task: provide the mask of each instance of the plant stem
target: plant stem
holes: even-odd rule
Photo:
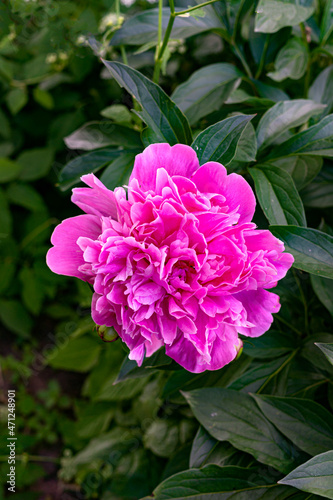
[[[256,392],[256,394],[259,394],[276,375],[281,372],[283,368],[288,365],[295,356],[298,351],[298,349],[297,349],[291,353],[291,354],[278,369],[269,376],[263,384]]]
[[[162,45],[158,52],[155,64],[153,77],[153,81],[158,84],[160,72],[162,64],[163,56],[169,40],[176,15],[175,14],[174,8],[174,4],[173,0],[170,0],[170,10],[171,10],[169,19],[166,31],[164,37]]]
[[[125,47],[123,46],[125,45],[121,45],[120,48],[121,53],[123,61],[124,64],[128,65],[128,61]]]
[[[207,5],[217,2],[219,0],[210,0],[200,4],[196,5],[185,10],[181,11],[178,11],[174,14],[177,16],[186,14],[190,12],[198,9]]]

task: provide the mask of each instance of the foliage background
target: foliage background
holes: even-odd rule
[[[332,347],[333,279],[333,172],[331,158],[333,154],[333,22],[331,1],[219,1],[176,17],[168,44],[162,44],[171,9],[165,3],[163,13],[163,31],[159,32],[157,4],[138,1],[129,6],[109,1],[35,1],[11,0],[0,4],[0,225],[1,229],[0,252],[1,383],[4,389],[1,398],[0,498],[5,498],[7,467],[7,389],[17,389],[17,493],[11,499],[61,498],[136,499],[155,494],[155,498],[188,498],[190,485],[202,499],[231,488],[236,498],[295,499],[333,498],[332,460],[333,436]],[[220,371],[196,375],[186,372],[160,352],[147,360],[141,370],[128,360],[120,341],[108,345],[99,338],[90,319],[90,289],[82,282],[51,274],[44,261],[52,230],[60,220],[79,213],[69,202],[70,188],[77,183],[80,175],[93,169],[111,189],[126,182],[136,153],[152,142],[191,142],[189,121],[202,159],[211,158],[226,164],[228,171],[242,173],[255,189],[259,202],[255,220],[260,228],[274,227],[275,234],[284,239],[296,257],[296,265],[277,288],[283,306],[268,334],[246,342],[240,358]],[[297,481],[291,471],[311,460],[313,481],[308,482],[305,465]],[[184,113],[188,122],[162,91],[144,77],[157,81]],[[176,3],[176,13],[196,4],[181,0]],[[140,99],[143,110],[141,117],[129,112],[140,109]],[[95,54],[111,62],[104,67]],[[276,484],[290,472],[284,486]],[[120,76],[128,93],[119,87]],[[132,70],[117,63],[126,62]]]

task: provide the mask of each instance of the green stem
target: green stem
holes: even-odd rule
[[[123,61],[124,64],[128,65],[128,61],[125,47],[123,46],[125,45],[121,45],[120,48],[121,53]]]
[[[115,0],[115,9],[116,13],[115,11],[117,18],[117,20],[118,22],[118,18],[120,17],[120,0]]]
[[[163,5],[163,0],[159,0],[159,4],[158,23],[158,36],[156,49],[155,56],[155,62],[158,58],[158,52],[159,52],[162,40],[162,25]]]
[[[264,45],[259,64],[257,71],[255,75],[255,79],[259,79],[260,76],[263,69],[267,51],[269,44],[270,35],[266,33],[266,37]]]
[[[219,0],[210,0],[200,4],[196,5],[185,10],[181,11],[178,11],[174,14],[177,16],[186,14],[190,12],[198,9],[210,4],[217,2]]]
[[[271,374],[266,380],[263,384],[256,392],[258,394],[264,389],[273,378],[285,368],[292,360],[294,358],[298,351],[298,349],[297,349],[291,353],[291,354],[280,367]]]
[[[169,40],[172,30],[175,18],[175,13],[171,6],[174,2],[170,2],[170,6],[171,10],[170,16],[166,31],[164,37],[162,45],[158,53],[155,65],[153,77],[153,81],[158,84],[160,72],[162,64],[163,56]],[[174,10],[174,5],[173,8]]]
[[[289,395],[293,397],[303,392],[304,391],[308,391],[308,390],[313,388],[325,384],[323,383],[328,383],[331,381],[328,379],[323,379],[308,386],[294,393],[293,393]]]
[[[16,455],[16,459],[25,462],[33,461],[36,462],[46,462],[59,463],[61,459],[54,457],[41,456],[35,455],[24,454],[20,455]],[[8,456],[0,456],[0,462],[8,460]]]

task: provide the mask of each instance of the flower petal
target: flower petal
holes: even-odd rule
[[[194,174],[191,179],[202,193],[215,193],[222,194],[225,198],[230,212],[238,208],[237,211],[240,215],[239,223],[248,222],[252,220],[254,214],[256,203],[254,194],[250,186],[242,176],[234,173],[228,175],[224,166],[216,162],[208,162],[200,167]]]
[[[186,177],[190,177],[199,167],[198,159],[194,150],[189,146],[179,144],[172,146],[166,143],[151,144],[140,154],[136,156],[133,171],[131,175],[129,183],[134,179],[138,180],[139,184],[144,191],[151,190],[155,190],[156,184],[156,173],[159,168],[164,168],[170,176],[179,175]]]
[[[83,253],[77,243],[78,238],[84,236],[96,240],[101,232],[101,224],[99,218],[93,215],[79,215],[79,216],[67,219],[55,228],[51,238],[51,242],[54,246],[47,252],[47,264],[54,273],[69,276],[74,276],[86,281],[90,280],[88,275],[79,271],[79,267],[85,264],[83,257]]]
[[[88,174],[81,177],[81,180],[91,188],[74,188],[71,200],[74,203],[86,213],[101,216],[109,216],[117,220],[117,210],[115,200],[115,196],[113,192],[105,187],[103,183],[93,174]]]
[[[247,320],[256,326],[247,328],[245,327],[238,327],[238,332],[246,336],[253,337],[258,337],[267,331],[270,327],[274,319],[271,313],[275,313],[279,312],[280,308],[279,296],[261,288],[257,290],[243,291],[236,294],[233,296],[241,301],[247,313]]]

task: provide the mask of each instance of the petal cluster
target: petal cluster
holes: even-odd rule
[[[255,208],[255,198],[251,188],[242,176],[235,174],[227,175],[226,169],[220,163],[210,162],[200,166],[194,150],[184,145],[153,144],[137,155],[127,191],[120,187],[111,192],[91,173],[81,178],[90,187],[74,189],[72,199],[86,214],[65,220],[55,229],[51,241],[54,246],[48,251],[47,262],[53,272],[77,277],[92,284],[94,291],[92,303],[92,317],[97,324],[113,327],[130,349],[130,358],[141,364],[144,356],[149,356],[163,345],[168,355],[192,373],[219,369],[235,358],[242,344],[237,333],[255,338],[268,330],[273,320],[272,314],[280,310],[279,296],[267,290],[274,287],[292,265],[293,257],[284,251],[283,243],[266,230],[258,230],[252,220]]]

